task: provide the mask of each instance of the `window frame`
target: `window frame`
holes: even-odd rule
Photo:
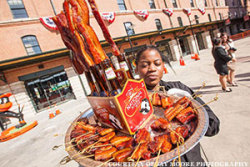
[[[16,19],[29,18],[28,14],[24,5],[23,0],[7,0],[7,2],[11,11],[13,18]],[[22,3],[20,4],[18,4],[18,2]],[[10,4],[13,2],[14,4]],[[15,4],[16,2],[17,4]],[[21,12],[23,13],[20,13]]]
[[[159,31],[163,30],[162,26],[161,21],[160,19],[155,19],[155,22],[157,30]],[[157,25],[157,23],[158,23],[158,24]]]
[[[117,0],[117,3],[119,10],[124,11],[122,10],[127,10],[127,8],[124,0]],[[123,6],[123,8],[120,7]],[[122,1],[122,2],[121,3],[121,1]]]
[[[198,15],[194,15],[196,23],[197,24],[199,24],[199,19]]]
[[[191,7],[195,7],[194,2],[193,0],[190,0],[190,5]]]
[[[28,56],[37,54],[42,53],[42,51],[38,41],[35,35],[24,35],[26,36],[22,36],[21,39],[25,49]],[[24,41],[26,38],[30,38],[28,37],[32,37],[36,40],[29,41],[28,45],[29,43],[31,46],[27,46],[26,44],[27,44],[25,41]],[[39,48],[40,52],[36,52],[33,47],[38,48]],[[33,52],[30,52],[29,49],[31,48]],[[31,43],[33,43],[36,42],[36,44],[32,45]]]
[[[180,27],[183,27],[183,22],[181,18],[182,17],[177,17],[177,21],[178,21]]]
[[[208,18],[209,22],[212,22],[211,14],[208,13]]]
[[[204,6],[207,7],[208,7],[208,5],[207,0],[204,0]]]
[[[149,3],[150,9],[156,9],[156,6],[154,0],[149,0]]]
[[[126,32],[128,36],[134,35],[135,33],[132,22],[124,22],[124,27]],[[127,28],[126,24],[130,24],[131,29],[127,29],[128,27]],[[129,33],[129,31],[132,31],[132,34]]]
[[[172,2],[173,8],[178,8],[177,1],[175,0],[171,0]]]

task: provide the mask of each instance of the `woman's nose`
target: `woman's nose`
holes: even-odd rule
[[[156,70],[156,66],[153,64],[152,63],[149,67],[149,71],[155,71]]]

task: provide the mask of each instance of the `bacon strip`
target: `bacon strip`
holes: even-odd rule
[[[95,0],[88,0],[89,3],[92,10],[92,12],[99,25],[100,26],[103,33],[103,35],[108,43],[110,44],[112,49],[112,53],[116,56],[119,56],[121,54],[117,46],[113,40],[108,29],[103,20],[100,14],[97,6],[95,2]]]

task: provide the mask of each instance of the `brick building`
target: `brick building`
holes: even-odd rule
[[[0,75],[1,79],[0,84],[0,93],[11,92],[15,95],[18,104],[25,104],[25,109],[24,114],[33,114],[55,104],[71,99],[77,99],[82,98],[89,92],[84,75],[78,76],[73,69],[69,57],[69,53],[62,41],[60,35],[57,31],[45,27],[41,22],[39,18],[53,16],[61,11],[63,0],[0,0]],[[133,53],[143,45],[150,44],[157,45],[164,55],[173,61],[179,60],[180,56],[185,56],[196,53],[203,49],[212,47],[211,38],[221,31],[225,31],[229,34],[235,34],[249,28],[248,12],[249,10],[249,1],[245,0],[148,0],[104,0],[95,0],[101,12],[115,12],[115,21],[107,26],[121,51],[126,53],[128,59],[132,58]],[[112,56],[111,51],[109,46],[102,35],[102,33],[94,17],[91,14],[90,23],[96,32],[107,55]],[[148,18],[144,19],[133,12],[137,10],[146,10],[148,13]],[[169,16],[163,12],[163,9],[173,9],[173,15]],[[191,14],[189,17],[184,11],[187,8],[191,9]],[[13,111],[18,106],[11,97],[14,104]],[[199,9],[206,9],[204,14]]]

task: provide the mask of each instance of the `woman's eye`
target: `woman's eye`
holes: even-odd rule
[[[158,61],[154,63],[156,66],[160,66],[161,64],[162,63]]]

